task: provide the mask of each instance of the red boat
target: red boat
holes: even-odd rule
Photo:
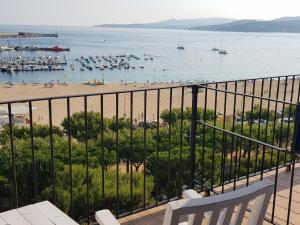
[[[48,51],[60,52],[63,51],[70,51],[70,48],[64,48],[57,46],[53,46],[55,47],[46,48],[43,50]]]

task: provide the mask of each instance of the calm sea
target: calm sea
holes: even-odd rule
[[[0,25],[0,31],[18,31],[51,33],[58,32],[60,38],[28,39],[0,39],[0,44],[48,46],[58,45],[71,48],[70,52],[57,53],[35,52],[4,52],[0,53],[1,58],[21,56],[35,57],[45,55],[57,55],[62,56],[66,55],[69,65],[73,63],[78,65],[73,72],[68,65],[65,71],[51,72],[20,72],[12,74],[0,73],[0,83],[9,82],[18,83],[24,81],[47,82],[57,80],[78,83],[93,79],[101,80],[104,75],[106,82],[135,81],[140,82],[151,81],[164,81],[221,80],[260,77],[275,75],[295,74],[300,72],[300,34],[270,33],[266,34],[256,33],[227,33],[177,30],[128,29],[118,29],[83,27],[63,27],[15,26],[6,26]],[[75,59],[81,56],[113,56],[119,54],[133,54],[143,59],[144,54],[153,56],[154,60],[131,62],[135,66],[144,66],[144,69],[116,70],[107,70],[79,71],[79,64],[76,64]],[[220,48],[222,42],[223,49],[228,51],[229,55],[220,55],[210,49],[214,47]],[[179,42],[184,44],[186,50],[176,50]]]

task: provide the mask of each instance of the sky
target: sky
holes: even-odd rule
[[[210,17],[221,17],[241,19],[263,19],[267,20],[287,16],[300,16],[300,0],[0,0],[0,24],[33,25],[50,25],[73,26],[89,26],[108,23],[139,23],[156,22],[161,20],[173,18],[178,19],[207,18]]]

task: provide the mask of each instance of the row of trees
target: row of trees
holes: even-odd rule
[[[53,127],[51,136],[49,126],[34,125],[32,132],[29,127],[13,128],[14,157],[15,161],[18,198],[20,205],[28,204],[37,200],[55,199],[59,207],[82,223],[86,219],[88,204],[91,212],[104,208],[109,208],[116,213],[124,213],[159,201],[177,196],[185,185],[191,185],[191,174],[190,145],[189,141],[190,131],[191,109],[185,108],[182,113],[180,109],[173,109],[170,113],[167,109],[161,113],[161,120],[166,124],[158,128],[145,126],[137,127],[131,125],[129,118],[120,118],[117,127],[116,118],[101,118],[101,114],[94,112],[88,112],[86,118],[83,112],[73,114],[69,120],[65,118],[60,127]],[[196,159],[195,163],[196,173],[196,179],[205,181],[205,185],[219,185],[225,180],[229,180],[236,176],[242,176],[277,165],[277,158],[281,164],[290,158],[283,153],[278,154],[274,150],[202,125],[198,125],[196,137]],[[227,130],[233,130],[246,136],[275,145],[282,145],[289,144],[292,130],[292,124],[271,121],[267,124],[236,123],[232,128],[232,120],[224,123],[216,118],[216,113],[212,110],[204,110],[199,108],[197,112],[197,120],[204,120]],[[10,196],[12,203],[15,197],[13,178],[10,130],[8,126],[1,131],[0,138],[1,147],[0,152],[0,196]],[[270,119],[274,112],[270,110],[268,115]],[[255,107],[253,113],[261,109]]]

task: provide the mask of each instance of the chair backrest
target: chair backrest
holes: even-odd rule
[[[165,215],[163,225],[178,225],[181,216],[194,214],[194,216],[189,218],[186,224],[191,225],[201,225],[205,217],[208,225],[240,225],[242,222],[250,201],[254,201],[250,211],[250,215],[248,219],[248,225],[257,225],[262,224],[274,187],[273,183],[269,180],[263,180],[247,187],[241,188],[241,189],[220,195],[205,198],[185,199],[168,203],[167,206]]]

